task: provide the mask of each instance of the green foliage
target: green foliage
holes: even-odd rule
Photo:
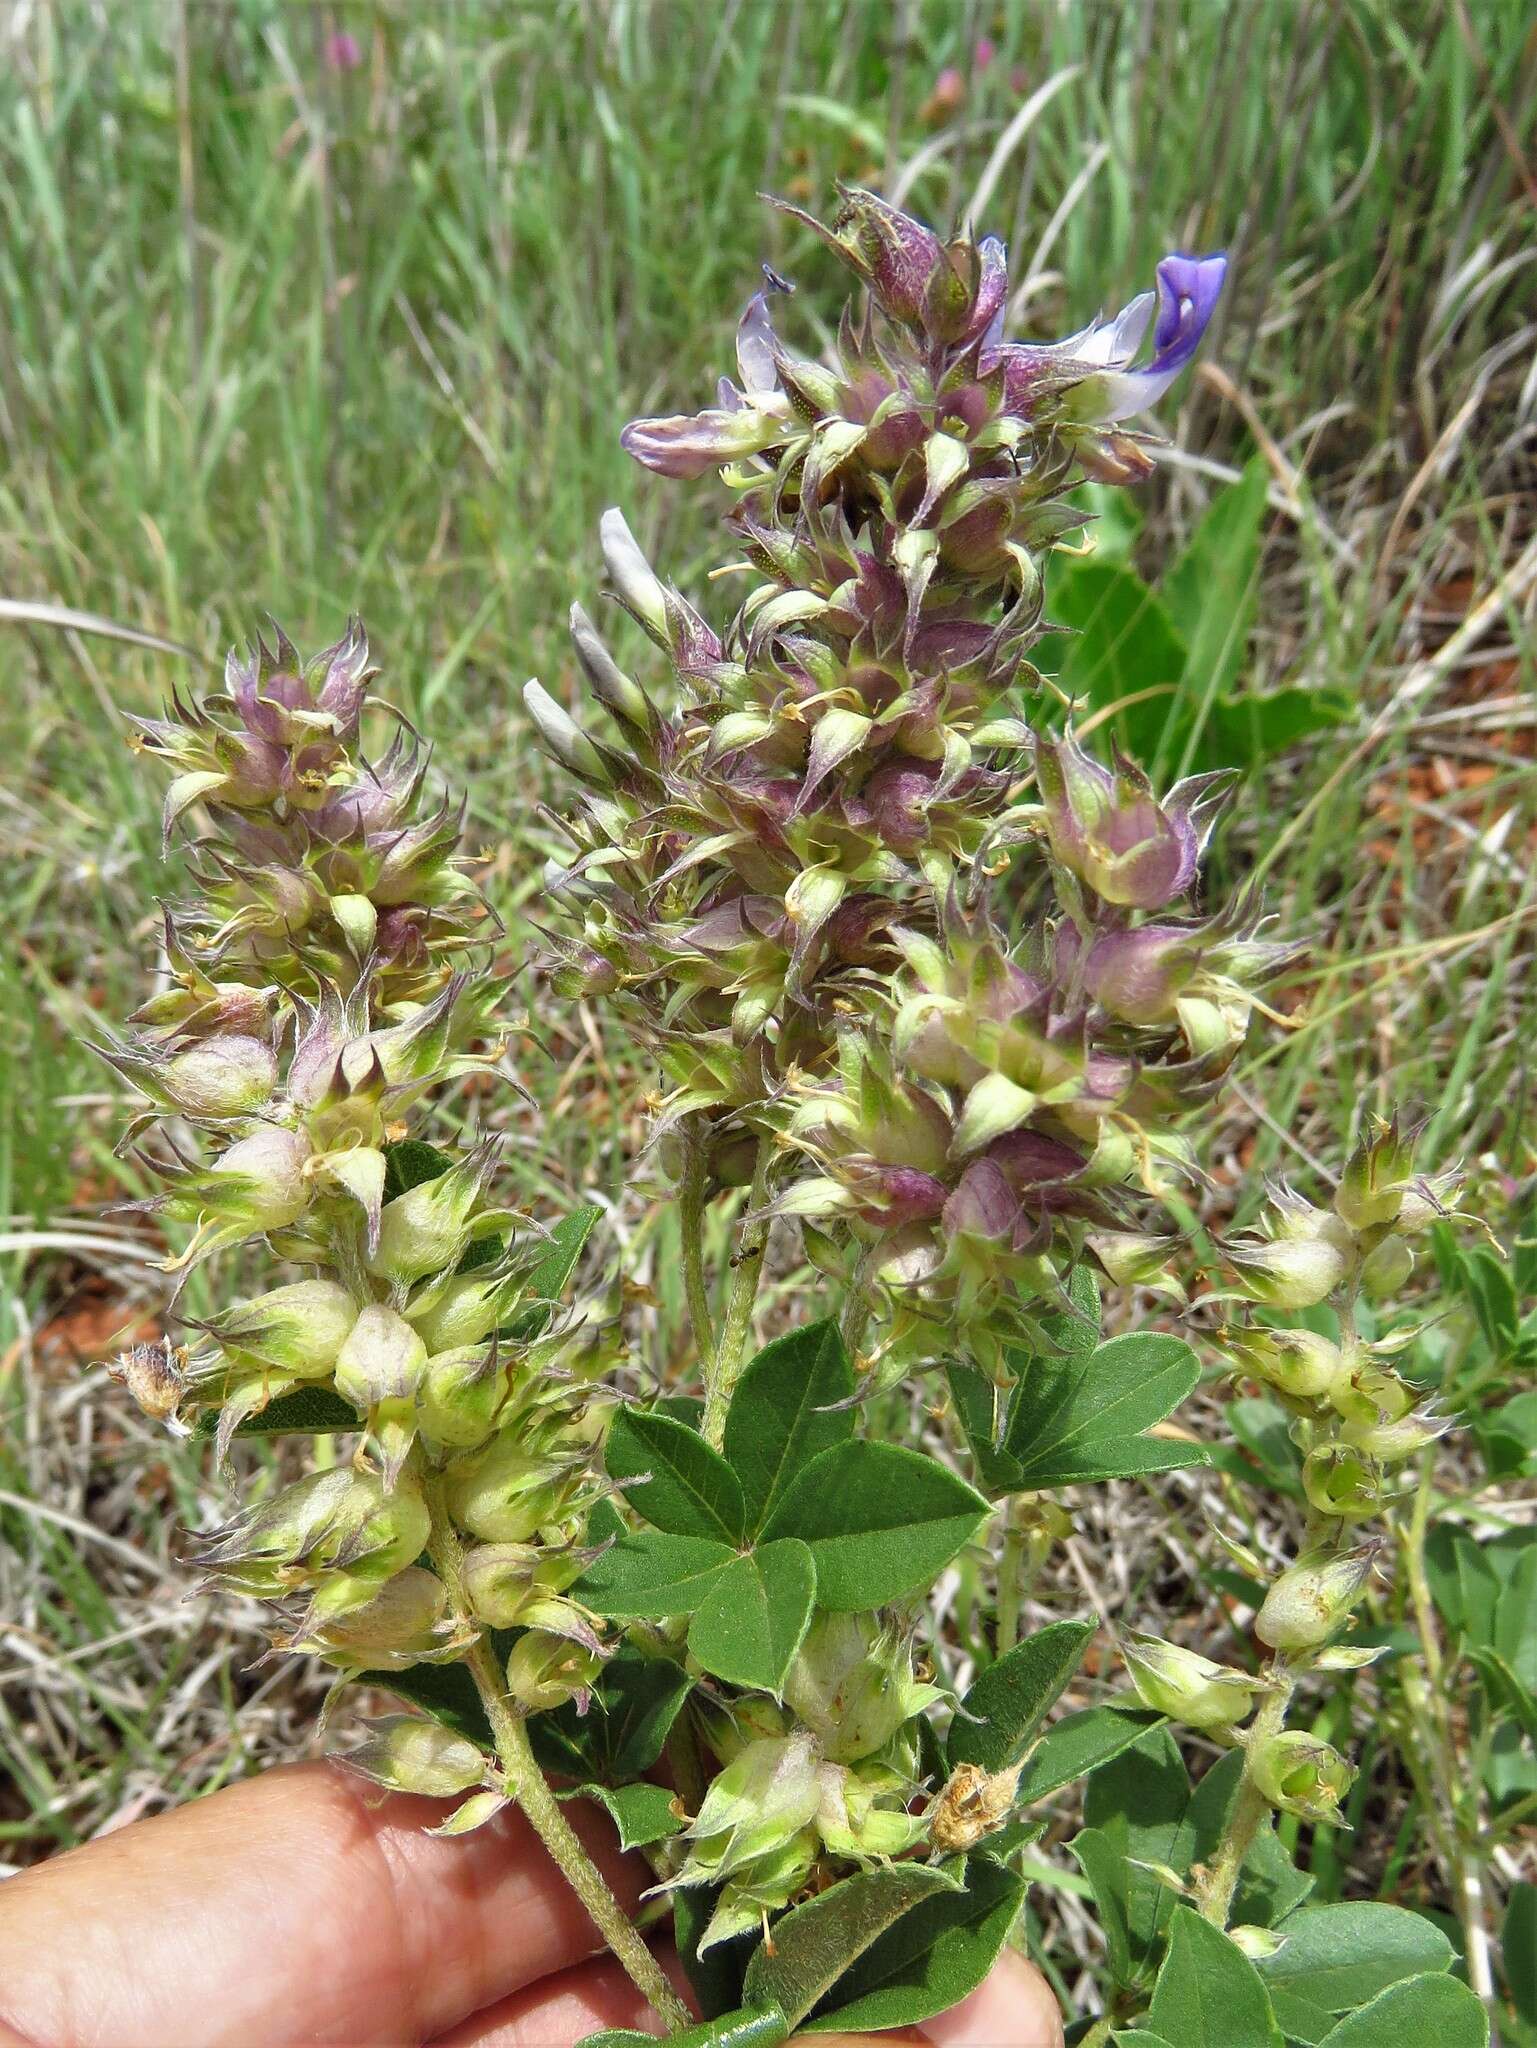
[[[1374,1901],[1303,1906],[1280,1923],[1283,1946],[1258,1967],[1275,2000],[1276,2011],[1291,2033],[1309,2041],[1321,2040],[1335,2017],[1353,2011],[1404,1979],[1449,1969],[1454,1956],[1450,1942],[1434,1924],[1420,1915]]]
[[[756,1951],[746,1971],[745,1993],[749,2003],[778,2006],[793,2030],[834,1994],[841,1980],[904,1915],[925,1899],[941,1893],[964,1893],[964,1878],[948,1868],[904,1862],[858,1874],[786,1914],[774,1927],[773,1953],[765,1945]]]
[[[1030,1804],[1108,1764],[1161,1725],[1162,1717],[1132,1701],[1122,1703],[1111,1701],[1065,1716],[1046,1734],[1031,1753],[1019,1780],[1018,1795],[1022,1804]]]
[[[741,1483],[726,1460],[708,1447],[698,1433],[684,1424],[654,1414],[620,1411],[611,1426],[605,1444],[605,1461],[611,1476],[622,1483],[631,1502],[654,1528],[679,1536],[704,1538],[736,1548],[745,1541],[746,1510]]]
[[[1206,1462],[1201,1447],[1147,1438],[1145,1433],[1167,1417],[1190,1394],[1200,1378],[1200,1365],[1188,1344],[1169,1335],[1133,1334],[1114,1338],[1085,1355],[1012,1355],[1018,1383],[1009,1395],[1000,1445],[995,1448],[994,1391],[974,1373],[952,1369],[950,1386],[985,1484],[995,1493],[1035,1490],[1176,1469]]]
[[[948,1736],[947,1755],[951,1767],[963,1762],[975,1763],[991,1773],[1003,1770],[1019,1759],[1078,1667],[1095,1628],[1092,1622],[1067,1620],[1048,1625],[991,1665],[973,1684],[960,1703]]]
[[[707,1671],[734,1684],[778,1694],[810,1622],[817,1593],[817,1572],[811,1550],[802,1542],[789,1538],[766,1542],[735,1558],[714,1583],[693,1617],[688,1636],[689,1649]]]
[[[855,1377],[835,1321],[828,1319],[791,1332],[766,1346],[747,1366],[734,1393],[725,1427],[724,1450],[740,1481],[753,1533],[767,1520],[798,1473],[813,1457],[853,1437],[856,1419],[849,1403],[855,1391]]]
[[[799,1471],[765,1524],[765,1537],[796,1537],[808,1545],[816,1563],[819,1604],[836,1611],[875,1608],[929,1583],[976,1533],[988,1512],[988,1503],[974,1489],[926,1456],[903,1447],[852,1440],[821,1452]]]
[[[1301,740],[1347,721],[1352,708],[1348,695],[1335,687],[1293,684],[1264,691],[1241,687],[1258,601],[1258,572],[1270,466],[1255,455],[1240,481],[1218,492],[1156,591],[1124,559],[1105,559],[1097,550],[1077,559],[1058,557],[1049,576],[1049,617],[1073,636],[1058,643],[1057,681],[1075,700],[1097,712],[1114,710],[1113,727],[1127,752],[1160,776],[1237,766],[1253,771]],[[1039,658],[1043,668],[1051,668],[1050,641]]]
[[[974,1856],[966,1862],[964,1890],[932,1893],[908,1910],[844,1972],[815,2017],[805,2024],[804,2031],[850,2033],[916,2025],[956,2004],[982,1982],[1000,1955],[1024,1899],[1025,1882],[989,1856]]]
[[[1465,1984],[1447,1976],[1419,1976],[1386,1989],[1368,2005],[1342,2019],[1322,2038],[1318,2048],[1405,2048],[1405,2043],[1434,2043],[1436,2048],[1487,2048],[1490,2036],[1489,2021],[1481,2004]]]
[[[1160,1970],[1147,2016],[1150,2029],[1185,2048],[1282,2048],[1282,2037],[1266,1989],[1255,1967],[1223,1932],[1214,1927],[1186,1904],[1173,1905],[1167,1954]]]

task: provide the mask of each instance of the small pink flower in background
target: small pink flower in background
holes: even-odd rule
[[[325,43],[325,60],[329,69],[339,72],[350,72],[358,69],[362,61],[362,52],[358,40],[351,32],[341,29],[330,32]]]
[[[1010,71],[1009,82],[1011,91],[1022,96],[1030,90],[1030,74],[1026,66],[1017,65]]]
[[[929,125],[939,125],[951,118],[964,102],[966,91],[965,77],[957,67],[947,66],[937,76],[931,93],[921,109],[920,118]]]
[[[973,67],[978,72],[986,70],[993,61],[997,53],[996,44],[989,38],[983,37],[976,42],[973,52]]]

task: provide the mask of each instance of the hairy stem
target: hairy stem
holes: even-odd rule
[[[703,1252],[706,1170],[704,1135],[697,1119],[690,1119],[684,1133],[685,1163],[679,1191],[684,1287],[695,1352],[702,1376],[709,1380],[716,1360],[713,1321],[704,1273]]]
[[[674,2033],[693,2025],[692,2016],[672,1989],[655,1958],[565,1818],[531,1750],[525,1719],[509,1704],[495,1656],[482,1636],[465,1657],[494,1736],[497,1755],[508,1786],[536,1834],[641,1994]],[[462,1546],[444,1505],[442,1477],[422,1461],[417,1465],[433,1520],[428,1551],[444,1584],[455,1616],[473,1625],[463,1587]]]
[[[1200,1890],[1199,1908],[1206,1919],[1219,1928],[1225,1929],[1242,1866],[1269,1812],[1269,1802],[1252,1779],[1246,1755],[1244,1770],[1221,1845],[1212,1861]],[[1267,1674],[1273,1685],[1246,1738],[1251,1748],[1281,1731],[1296,1683],[1284,1654],[1277,1654],[1271,1661]]]
[[[754,1220],[766,1201],[768,1177],[773,1157],[773,1142],[766,1137],[759,1140],[754,1176],[748,1199],[724,1328],[719,1346],[707,1373],[704,1437],[716,1449],[722,1447],[727,1409],[743,1364],[762,1268],[768,1228],[761,1220]]]
[[[1022,1498],[1015,1495],[1005,1506],[998,1576],[996,1627],[996,1654],[1001,1657],[1017,1645],[1022,1613],[1035,1575],[1028,1562],[1028,1537],[1017,1520]]]

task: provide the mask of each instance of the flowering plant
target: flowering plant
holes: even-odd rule
[[[145,1093],[162,1211],[196,1226],[179,1268],[256,1236],[302,1275],[191,1326],[188,1344],[131,1354],[122,1372],[146,1406],[227,1446],[252,1431],[353,1432],[357,1446],[201,1539],[211,1576],[276,1603],[275,1649],[315,1653],[426,1711],[382,1722],[351,1759],[389,1785],[456,1796],[453,1831],[520,1800],[644,1993],[674,2030],[690,2022],[562,1818],[546,1772],[597,1798],[654,1869],[710,2041],[918,2024],[980,1983],[1018,1920],[1037,1803],[1087,1776],[1087,1826],[1074,1845],[1105,1924],[1111,2003],[1090,2037],[1195,2047],[1191,1982],[1211,1976],[1253,2024],[1224,2048],[1279,2042],[1283,1998],[1266,1971],[1294,1940],[1306,1886],[1269,1827],[1276,1812],[1329,1823],[1351,1779],[1347,1761],[1285,1716],[1296,1685],[1356,1655],[1337,1641],[1375,1555],[1359,1531],[1441,1425],[1350,1326],[1355,1295],[1401,1282],[1410,1239],[1447,1204],[1393,1127],[1365,1141],[1328,1212],[1281,1190],[1269,1234],[1230,1243],[1226,1362],[1275,1391],[1296,1418],[1310,1518],[1303,1554],[1263,1595],[1252,1667],[1128,1632],[1129,1693],[1046,1725],[1095,1631],[1072,1615],[1019,1639],[1028,1585],[1070,1524],[1062,1489],[1201,1463],[1198,1444],[1158,1430],[1202,1371],[1179,1336],[1101,1333],[1101,1283],[1186,1294],[1183,1191],[1202,1176],[1188,1121],[1221,1087],[1268,981],[1292,958],[1247,899],[1209,908],[1200,869],[1228,779],[1201,775],[1161,792],[1127,759],[1101,762],[1031,661],[1051,555],[1083,525],[1075,485],[1145,476],[1154,444],[1133,426],[1190,360],[1223,284],[1223,258],[1166,258],[1154,294],[1054,346],[1006,340],[1008,269],[997,241],[948,240],[857,189],[819,235],[864,288],[827,361],[795,353],[772,317],[790,288],[772,275],[738,327],[738,379],[697,415],[635,421],[623,444],[664,477],[724,476],[745,596],[719,627],[656,575],[617,511],[602,522],[610,589],[662,658],[633,678],[578,605],[572,639],[598,721],[530,682],[525,697],[541,742],[577,786],[554,867],[547,967],[556,990],[600,999],[656,1066],[654,1152],[675,1181],[698,1383],[621,1399],[600,1324],[560,1303],[595,1216],[522,1217],[501,1198],[494,1140],[441,1151],[421,1137],[448,1083],[500,1077],[499,994],[451,807],[424,808],[425,762],[408,735],[372,764],[359,745],[371,673],[360,629],[308,664],[282,639],[231,665],[224,694],[143,728],[173,772],[166,828],[200,810],[195,906],[166,919],[168,983],[106,1054]],[[752,1351],[768,1237],[781,1223],[829,1286],[829,1303]],[[990,1575],[995,1627],[964,1651],[936,1621],[935,1589],[963,1557]],[[1226,1749],[1192,1795],[1169,1721]],[[708,1270],[706,1214],[736,1203],[730,1278]],[[1457,1996],[1439,1960],[1400,1974],[1419,2000]],[[1333,1336],[1269,1319],[1337,1302]]]

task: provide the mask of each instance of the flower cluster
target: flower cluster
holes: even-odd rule
[[[461,856],[453,807],[424,802],[425,758],[412,737],[400,735],[377,764],[361,752],[360,729],[373,675],[359,625],[339,643],[305,663],[284,637],[228,662],[225,692],[141,724],[141,744],[175,770],[165,812],[167,833],[197,805],[209,821],[190,856],[199,899],[165,914],[167,985],[137,1012],[134,1033],[101,1049],[147,1100],[133,1134],[159,1133],[143,1159],[167,1185],[143,1207],[194,1227],[174,1269],[184,1272],[222,1248],[259,1239],[302,1275],[223,1306],[191,1327],[186,1347],[152,1346],[123,1361],[122,1374],[150,1411],[185,1426],[216,1415],[220,1456],[241,1426],[284,1427],[283,1400],[302,1402],[295,1426],[357,1429],[353,1461],[314,1471],[199,1539],[210,1578],[282,1605],[281,1648],[317,1650],[345,1671],[459,1657],[482,1628],[522,1627],[511,1690],[527,1706],[553,1705],[589,1683],[603,1651],[590,1618],[565,1595],[587,1559],[578,1539],[602,1483],[591,1478],[595,1345],[542,1295],[548,1236],[499,1202],[494,1140],[445,1157],[414,1136],[448,1082],[498,1068],[494,981],[473,953],[487,910]],[[450,1575],[417,1562],[434,1539],[433,1495],[462,1553]]]
[[[1194,893],[1221,779],[1201,776],[1159,797],[1129,763],[1102,768],[1073,737],[1049,732],[1028,650],[1039,631],[1050,550],[1083,522],[1066,493],[1086,476],[1128,479],[1146,471],[1146,446],[1121,424],[1157,400],[1195,348],[1222,287],[1222,257],[1160,264],[1151,361],[1131,368],[1154,313],[1154,295],[1053,347],[1004,340],[1008,266],[998,241],[946,241],[868,192],[851,190],[830,230],[808,221],[869,291],[865,313],[844,312],[833,365],[793,353],[770,319],[779,279],[752,300],[738,330],[739,380],[698,416],[636,421],[621,438],[638,461],[673,478],[720,468],[737,495],[728,522],[752,585],[721,632],[655,575],[617,512],[606,515],[602,536],[613,594],[670,660],[674,684],[656,691],[622,672],[580,607],[572,624],[581,669],[614,729],[588,733],[535,682],[526,697],[546,746],[586,788],[557,886],[569,914],[555,938],[560,986],[605,995],[656,1054],[665,1078],[663,1128],[694,1119],[718,1180],[745,1179],[754,1136],[776,1149],[779,1212],[800,1216],[830,1259],[851,1255],[860,1288],[900,1304],[888,1349],[895,1363],[936,1349],[935,1323],[963,1324],[970,1353],[991,1373],[1031,1304],[1056,1301],[1090,1230],[1135,1235],[1137,1200],[1186,1164],[1177,1118],[1208,1095],[1243,1037],[1253,988],[1285,958],[1242,906],[1203,918]],[[1004,875],[1028,915],[1023,938],[1005,939]]]

